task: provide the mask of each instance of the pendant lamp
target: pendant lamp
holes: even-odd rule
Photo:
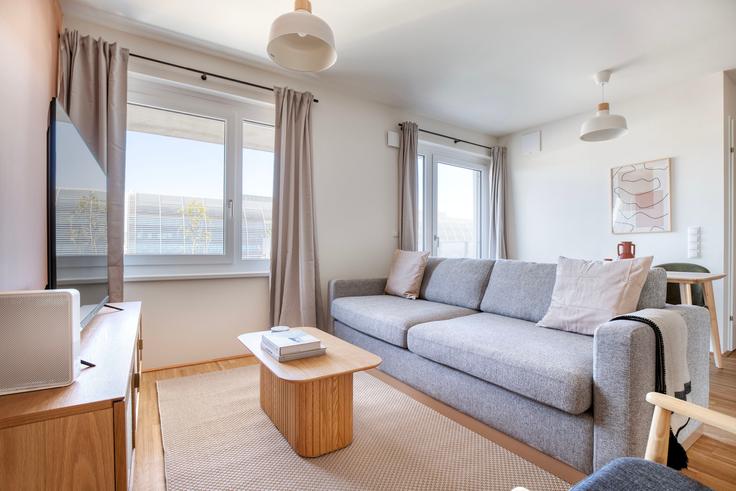
[[[597,73],[595,79],[597,84],[601,86],[602,101],[597,107],[597,111],[595,116],[587,120],[582,124],[580,132],[580,139],[584,141],[593,142],[610,140],[623,135],[627,132],[627,123],[625,117],[618,115],[613,115],[609,113],[609,103],[605,101],[604,86],[610,81],[611,71],[606,70]]]
[[[275,19],[271,26],[267,51],[270,58],[277,64],[288,69],[305,72],[318,72],[328,69],[336,62],[337,56],[333,31],[325,21],[311,13],[311,2],[307,0],[295,0],[295,7],[294,11],[282,15]]]

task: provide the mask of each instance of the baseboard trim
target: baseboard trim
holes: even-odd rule
[[[588,476],[569,465],[545,454],[538,450],[511,437],[437,400],[377,369],[367,371],[373,376],[397,389],[468,429],[499,445],[515,454],[566,481],[573,484]]]
[[[143,369],[141,373],[146,373],[159,371],[193,366],[205,364],[245,358],[249,358],[254,356],[249,353],[248,354],[244,354],[218,358],[208,359],[200,361],[188,362],[177,364],[168,365],[159,367],[147,368]]]
[[[704,424],[701,423],[696,430],[687,437],[682,443],[683,449],[688,450],[704,433]]]

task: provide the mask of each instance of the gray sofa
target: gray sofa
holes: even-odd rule
[[[430,258],[417,301],[383,294],[386,279],[332,280],[329,285],[330,306],[335,334],[382,357],[381,370],[439,400],[588,474],[620,456],[643,456],[653,408],[645,400],[645,394],[654,390],[654,334],[649,326],[629,321],[607,322],[598,327],[593,337],[535,326],[548,309],[555,280],[556,265],[516,261]],[[637,308],[660,308],[681,310],[688,326],[688,360],[692,382],[692,402],[708,406],[709,313],[702,307],[665,305],[666,273],[660,269],[651,269]],[[693,421],[680,434],[681,442],[697,428]]]

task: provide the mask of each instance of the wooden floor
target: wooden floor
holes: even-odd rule
[[[133,485],[133,490],[165,490],[163,451],[160,428],[156,382],[165,379],[189,376],[213,371],[229,369],[244,366],[258,364],[257,359],[251,356],[234,359],[173,368],[143,373],[141,379],[138,421],[135,455]]]
[[[715,490],[736,489],[736,437],[716,428],[706,427],[704,434],[688,451],[690,462],[688,469],[683,472]],[[727,356],[723,356],[723,369],[715,369],[711,360],[710,377],[710,408],[729,415],[736,416],[736,352],[732,352]]]
[[[156,381],[169,378],[180,377],[256,364],[257,360],[253,356],[143,373],[141,385],[139,415],[139,424],[137,432],[133,486],[134,490],[165,490],[163,454],[156,388]],[[736,438],[716,429],[706,428],[704,435],[689,449],[690,467],[685,472],[692,477],[717,490],[736,489]],[[581,474],[573,469],[470,418],[378,371],[376,376],[448,417],[507,448],[539,466],[569,481],[579,478]],[[719,370],[711,367],[711,389],[710,408],[736,416],[736,355],[724,357],[724,368]]]

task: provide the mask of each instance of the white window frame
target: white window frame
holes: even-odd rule
[[[418,147],[418,154],[424,156],[423,183],[418,182],[418,186],[423,186],[424,193],[423,216],[417,218],[422,221],[424,234],[423,239],[425,250],[429,250],[433,256],[437,256],[439,243],[437,217],[437,170],[440,163],[481,172],[480,173],[480,190],[478,207],[479,221],[477,235],[479,241],[478,248],[481,258],[488,258],[490,254],[490,248],[488,231],[489,225],[489,180],[490,158],[482,155],[450,148],[442,145],[420,140]]]
[[[243,146],[242,123],[246,121],[270,126],[274,126],[274,105],[231,94],[223,93],[131,72],[129,76],[128,103],[225,121],[224,224],[223,236],[224,250],[222,255],[125,255],[125,280],[172,279],[179,277],[236,276],[267,276],[271,265],[268,259],[242,259],[242,163]]]

